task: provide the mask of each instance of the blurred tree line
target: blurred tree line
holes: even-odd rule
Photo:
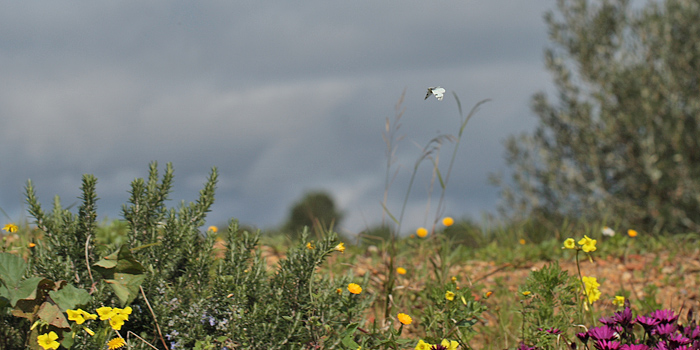
[[[545,65],[552,75],[557,92],[553,99],[542,91],[532,97],[532,108],[539,120],[535,131],[507,139],[507,162],[514,172],[509,182],[494,175],[493,181],[501,186],[503,200],[502,213],[511,218],[529,218],[556,225],[567,218],[614,220],[622,225],[656,233],[698,231],[700,226],[700,3],[696,0],[676,0],[637,2],[626,0],[593,1],[581,0],[558,0],[557,10],[545,14],[552,46],[545,50]]]

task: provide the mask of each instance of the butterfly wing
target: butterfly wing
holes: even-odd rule
[[[445,91],[446,91],[445,89],[440,87],[435,87],[437,88],[428,89],[433,93],[437,99],[437,100],[441,101],[443,99]]]
[[[427,93],[424,99],[425,100],[427,100],[428,96],[429,98],[432,93],[433,95],[433,87],[429,87],[427,90]]]

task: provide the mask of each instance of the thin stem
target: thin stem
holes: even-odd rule
[[[147,298],[144,291],[142,286],[139,286],[140,290],[149,309],[153,318],[161,341],[166,350],[169,350],[168,346],[163,338],[161,330],[158,323],[157,319]]]

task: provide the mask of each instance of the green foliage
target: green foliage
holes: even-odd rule
[[[556,346],[558,331],[566,335],[577,315],[577,295],[578,281],[574,276],[570,276],[567,271],[562,271],[557,261],[538,270],[532,271],[528,277],[525,284],[521,287],[521,292],[530,292],[523,296],[521,302],[523,308],[522,313],[523,329],[522,340],[540,349],[550,349],[559,348]]]
[[[82,202],[77,216],[62,207],[59,197],[55,197],[53,211],[49,214],[45,213],[37,199],[32,182],[28,181],[26,187],[26,193],[29,213],[33,217],[38,228],[43,232],[44,236],[36,250],[36,254],[31,261],[31,267],[34,274],[48,278],[55,281],[65,280],[73,283],[80,288],[87,288],[93,282],[86,265],[91,263],[85,258],[92,255],[94,248],[94,241],[87,238],[94,237],[96,225],[96,198],[95,188],[98,180],[92,175],[84,175],[81,188],[82,194],[81,198]]]
[[[466,350],[468,342],[475,333],[473,327],[480,319],[481,314],[488,309],[481,303],[474,300],[472,289],[464,286],[460,288],[456,281],[443,284],[430,283],[421,293],[421,299],[425,304],[425,309],[421,318],[423,326],[427,335],[424,339],[426,342],[439,344],[442,339],[456,340]]]
[[[502,183],[505,210],[531,217],[560,222],[566,217],[598,219],[605,213],[621,220],[624,226],[657,233],[666,231],[677,232],[700,229],[700,168],[698,128],[700,124],[700,85],[696,75],[700,64],[700,50],[696,44],[700,39],[700,6],[693,0],[668,0],[661,2],[649,2],[640,10],[631,10],[629,0],[594,2],[586,0],[559,0],[557,13],[548,13],[546,18],[553,47],[545,51],[546,67],[554,76],[558,100],[551,102],[543,92],[533,96],[533,109],[540,121],[534,133],[511,137],[507,142],[507,161],[513,169],[513,187]]]
[[[4,327],[0,335],[20,335],[17,342],[1,341],[2,349],[20,349],[25,343],[36,349],[38,335],[56,332],[63,347],[77,349],[101,348],[115,334],[105,320],[90,338],[76,323],[67,320],[66,310],[80,308],[92,310],[111,305],[130,306],[132,313],[119,332],[137,336],[150,343],[130,343],[135,348],[198,348],[243,347],[249,349],[300,349],[306,347],[339,347],[342,341],[354,341],[356,330],[373,298],[366,293],[355,295],[343,289],[354,279],[349,275],[334,278],[316,273],[328,256],[341,250],[336,233],[318,231],[318,240],[309,240],[307,231],[303,231],[297,246],[291,248],[271,272],[258,244],[260,234],[241,230],[233,219],[218,243],[225,246],[223,253],[214,251],[217,236],[204,234],[199,230],[214,199],[217,171],[213,169],[196,202],[168,209],[166,202],[172,187],[173,169],[168,163],[163,177],[159,179],[157,164],[152,162],[147,180],[137,179],[132,182],[129,203],[123,206],[124,221],[109,223],[97,228],[95,178],[89,174],[83,177],[81,202],[77,216],[62,207],[56,197],[53,213],[47,215],[38,202],[31,182],[26,186],[29,209],[43,235],[27,264],[19,255],[0,252],[0,321]],[[368,276],[361,284],[366,288]]]
[[[293,237],[298,238],[301,231],[306,227],[312,228],[320,232],[325,228],[339,225],[343,218],[343,214],[337,210],[333,199],[327,192],[320,191],[306,193],[304,197],[293,205],[290,211],[289,217],[285,226],[285,230]]]

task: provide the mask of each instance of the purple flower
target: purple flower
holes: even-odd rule
[[[675,349],[681,346],[685,345],[690,344],[691,340],[678,333],[674,333],[669,336],[667,340],[671,348]]]
[[[667,344],[665,342],[661,341],[659,342],[658,342],[654,348],[654,349],[659,350],[669,350]]]
[[[517,350],[535,350],[535,347],[531,347],[526,345],[525,343],[521,342]]]
[[[595,348],[601,350],[618,350],[620,347],[620,343],[617,341],[602,340],[598,340],[595,344]]]
[[[674,324],[659,324],[652,330],[652,334],[655,335],[662,336],[660,337],[665,337],[673,333],[677,330],[677,326]]]
[[[682,333],[687,337],[691,339],[696,339],[700,338],[700,326],[694,326],[696,327],[688,326],[683,328],[682,329]]]
[[[599,322],[609,327],[613,327],[617,322],[614,316],[610,316],[612,317],[601,317],[599,320]]]
[[[675,315],[674,311],[673,311],[669,309],[665,309],[661,310],[656,310],[652,312],[651,312],[649,316],[656,319],[661,323],[675,323],[678,319],[678,315]]]
[[[586,344],[588,341],[590,336],[589,336],[588,332],[580,332],[582,333],[577,333],[576,335],[582,343]]]
[[[634,324],[634,321],[631,309],[627,306],[623,311],[619,312],[616,312],[614,316],[612,317],[614,321],[624,328],[626,328],[631,325]]]
[[[660,323],[658,319],[641,315],[636,318],[636,322],[642,325],[645,330],[647,333],[651,333],[652,328]]]
[[[588,335],[592,338],[596,340],[611,340],[617,337],[616,331],[607,326],[599,326],[601,327],[596,327],[591,329],[588,331]]]
[[[555,328],[546,329],[538,328],[539,331],[543,331],[548,333],[556,335],[561,334],[561,331],[559,329]]]
[[[643,344],[625,344],[621,346],[620,350],[648,350],[649,348],[647,345]]]
[[[448,349],[444,346],[440,344],[436,344],[438,345],[434,345],[429,349],[434,350],[446,350]]]

